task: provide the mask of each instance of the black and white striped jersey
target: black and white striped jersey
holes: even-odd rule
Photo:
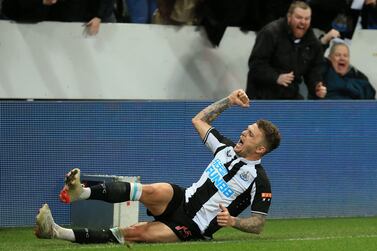
[[[220,134],[215,128],[211,128],[207,133],[204,140],[205,145],[214,153],[214,158],[209,164],[202,175],[200,179],[185,191],[185,209],[189,216],[197,224],[203,235],[209,237],[220,228],[216,220],[216,216],[220,212],[219,203],[226,207],[232,216],[237,216],[246,208],[251,204],[251,212],[267,215],[271,200],[271,189],[269,180],[259,160],[251,161],[238,156],[233,149],[234,143]]]

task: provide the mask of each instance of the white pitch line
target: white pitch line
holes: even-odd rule
[[[273,242],[286,241],[311,241],[328,240],[339,239],[370,238],[377,238],[377,235],[373,234],[374,235],[364,235],[344,236],[340,236],[318,237],[312,237],[298,238],[276,239],[241,239],[230,240],[218,241],[214,240],[210,241],[199,241],[187,242],[165,243],[156,243],[151,245],[175,245],[190,244],[188,245],[197,244],[216,244],[235,243],[251,241],[264,241],[262,242],[269,241]]]
[[[275,242],[284,241],[288,242],[289,241],[310,241],[331,240],[338,239],[371,238],[377,238],[377,235],[364,235],[344,236],[340,236],[318,237],[294,238],[280,239],[255,239],[251,241],[264,241],[262,242],[268,241]],[[193,241],[185,242],[163,243],[156,243],[144,244],[147,245],[151,245],[156,246],[161,245],[196,245],[209,244],[207,245],[216,244],[237,243],[250,241],[252,240],[247,240],[243,239],[243,240],[239,239],[235,240],[215,241],[217,240],[209,241]],[[57,248],[52,248],[51,250],[59,251],[60,250],[75,250],[86,249],[89,247],[86,245],[74,245]],[[120,245],[114,244],[114,246],[111,245],[107,247],[112,250],[112,249],[125,248],[125,245]],[[99,245],[97,246],[91,246],[90,249],[103,249],[105,245]]]
[[[321,237],[312,237],[300,238],[296,238],[280,239],[282,240],[277,239],[276,241],[303,241],[320,240],[324,240],[341,239],[359,238],[377,238],[377,235],[357,235],[355,236],[339,236]]]

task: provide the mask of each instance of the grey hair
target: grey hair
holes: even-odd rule
[[[350,53],[350,49],[348,45],[344,40],[338,39],[334,39],[333,41],[332,39],[332,44],[330,48],[329,55],[330,56],[334,54],[335,50],[338,46],[345,46],[347,48],[349,55]]]

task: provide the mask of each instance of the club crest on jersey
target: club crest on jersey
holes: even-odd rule
[[[230,149],[226,151],[227,158],[228,157],[232,157],[231,150]]]
[[[234,192],[225,181],[223,178],[228,172],[227,170],[221,162],[220,160],[216,159],[214,159],[206,169],[205,171],[208,175],[208,177],[214,185],[222,194],[228,198],[232,196]]]
[[[244,173],[243,171],[240,175],[240,177],[243,181],[248,182],[250,179],[251,181],[251,176],[250,172],[246,171]]]

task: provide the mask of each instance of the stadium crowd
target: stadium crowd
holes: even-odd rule
[[[350,51],[347,45],[347,52],[337,57],[342,57],[340,64],[347,69],[345,73],[336,72],[335,64],[329,64],[331,58],[327,59],[324,55],[327,48],[332,45],[335,38],[338,43],[350,43],[357,24],[366,29],[377,29],[377,7],[376,0],[336,0],[332,1],[318,0],[305,0],[296,10],[288,9],[294,1],[290,0],[275,1],[269,0],[237,0],[233,1],[223,0],[1,0],[0,18],[22,22],[58,21],[67,22],[83,22],[88,35],[96,35],[100,30],[100,26],[103,22],[167,24],[172,25],[197,25],[203,27],[209,40],[214,47],[218,46],[228,26],[238,27],[245,32],[257,32],[257,38],[249,60],[249,70],[247,88],[248,95],[255,99],[331,99],[336,97],[346,99],[369,99],[375,97],[375,90],[366,76],[350,63]],[[304,82],[308,92],[307,97],[303,96],[298,92]],[[335,84],[334,78],[329,78],[328,69],[334,69],[338,79]],[[334,95],[327,95],[327,89],[336,90],[341,93]],[[362,87],[358,86],[360,76],[367,83]],[[284,58],[280,51],[289,51],[289,57]],[[303,28],[303,34],[297,36],[295,32]],[[272,36],[273,32],[284,32],[280,36],[276,35]],[[276,42],[278,38],[286,43]],[[354,71],[358,74],[347,74]],[[359,93],[355,94],[356,89]]]

